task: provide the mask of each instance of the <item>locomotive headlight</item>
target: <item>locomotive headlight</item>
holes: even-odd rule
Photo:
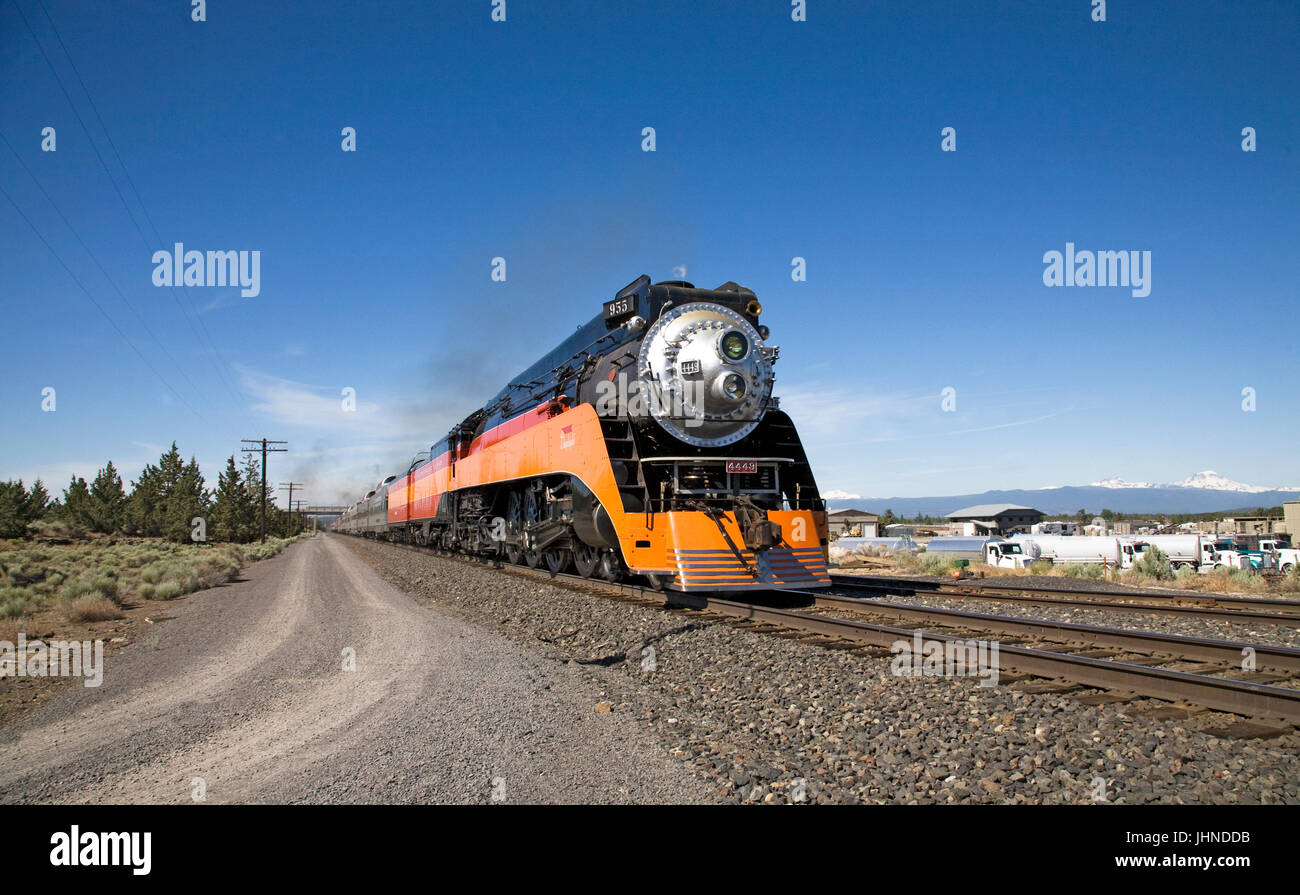
[[[720,342],[720,349],[724,358],[733,361],[737,361],[745,357],[749,349],[749,343],[747,339],[742,333],[733,330],[725,335]],[[740,387],[743,395],[743,380]]]
[[[735,373],[730,373],[723,378],[722,385],[722,390],[727,397],[733,400],[739,400],[744,397],[746,390],[746,383],[744,377]]]
[[[638,414],[652,418],[666,433],[686,444],[710,449],[732,444],[746,437],[760,424],[769,405],[773,381],[772,364],[776,357],[776,347],[767,345],[756,325],[736,308],[708,302],[692,302],[663,309],[658,318],[646,328],[637,356],[637,382],[652,398]]]

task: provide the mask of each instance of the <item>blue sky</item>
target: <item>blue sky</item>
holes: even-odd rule
[[[1090,2],[809,2],[805,23],[783,2],[609,4],[507,1],[507,21],[491,22],[491,2],[208,3],[207,22],[191,22],[188,0],[88,4],[69,0],[0,0],[0,132],[21,158],[0,144],[0,207],[0,298],[9,335],[0,365],[0,474],[62,485],[111,458],[130,476],[174,439],[214,482],[220,463],[249,436],[288,439],[270,475],[307,482],[309,500],[343,501],[434,440],[640,273],[714,286],[733,279],[757,291],[781,354],[776,392],[803,432],[821,487],[881,498],[1083,483],[1111,476],[1164,483],[1207,468],[1255,485],[1299,484],[1295,257],[1300,218],[1300,6],[1291,2],[1108,3],[1107,22],[1092,22]],[[235,287],[154,287],[152,253],[178,242],[190,249],[260,251],[261,294],[243,299]],[[1043,254],[1077,248],[1151,252],[1151,295],[1136,299],[1127,288],[1045,287]],[[941,152],[942,128],[956,128],[957,152]],[[793,257],[807,259],[807,282],[791,281]],[[55,127],[57,151],[41,152],[42,128]],[[355,127],[357,152],[342,152],[342,128]],[[507,282],[490,280],[495,256],[506,258]],[[1257,151],[1243,152],[1241,130],[1256,128]],[[98,310],[53,254],[65,262],[114,323]],[[641,151],[645,126],[656,128],[656,152]],[[342,411],[342,389],[355,388],[357,411]],[[43,388],[56,389],[57,410],[42,412]],[[942,389],[956,389],[956,411],[942,410]],[[1255,389],[1256,410],[1242,411],[1242,389]]]

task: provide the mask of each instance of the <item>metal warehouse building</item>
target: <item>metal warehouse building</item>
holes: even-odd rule
[[[976,535],[1005,535],[1017,531],[1028,532],[1033,525],[1042,521],[1044,513],[1032,508],[1007,504],[986,504],[963,508],[948,514],[946,518],[961,526],[963,534]]]
[[[828,527],[830,533],[843,535],[857,530],[860,537],[879,537],[879,516],[864,511],[851,509],[828,512]]]

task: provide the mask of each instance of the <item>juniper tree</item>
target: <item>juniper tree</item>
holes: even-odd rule
[[[188,464],[181,466],[175,478],[166,487],[163,515],[163,534],[169,540],[180,543],[190,542],[194,518],[206,518],[208,502],[203,479],[195,459],[191,458]],[[172,452],[164,456],[160,466],[166,476],[169,469],[168,462],[171,454],[175,454],[178,461],[174,442]]]
[[[73,474],[69,486],[64,490],[63,503],[63,513],[68,522],[80,528],[90,528],[93,522],[89,489],[84,478],[79,477]]]
[[[15,481],[10,480],[0,483],[0,538],[21,538],[26,534],[28,525],[27,506],[28,495],[21,480]]]
[[[133,489],[125,507],[125,530],[129,533],[148,537],[159,536],[162,528],[163,484],[161,471],[158,466],[147,464],[133,485]]]
[[[232,455],[224,471],[219,476],[211,518],[211,536],[218,540],[244,543],[253,539],[256,527],[256,509],[253,493],[246,487]]]
[[[124,513],[127,499],[120,476],[111,461],[98,471],[90,487],[89,509],[93,528],[97,532],[112,533],[121,530],[124,522]]]

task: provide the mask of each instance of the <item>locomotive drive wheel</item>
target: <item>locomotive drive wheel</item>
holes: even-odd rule
[[[548,569],[554,574],[558,574],[564,571],[568,567],[570,556],[570,551],[566,549],[555,550],[547,551],[544,556]]]
[[[522,498],[518,490],[513,490],[508,494],[506,520],[506,533],[509,538],[517,541],[522,531]],[[507,541],[505,550],[508,561],[513,564],[520,564],[523,554],[523,550],[518,544]]]
[[[582,577],[589,578],[595,573],[601,561],[601,552],[599,548],[589,546],[580,542],[575,545],[573,556],[575,568]]]
[[[537,521],[540,515],[536,490],[530,487],[524,489],[522,518],[525,525]],[[524,549],[523,556],[527,566],[536,569],[542,561],[542,555],[539,551]]]
[[[622,571],[619,560],[614,551],[607,550],[602,553],[599,569],[599,574],[602,579],[611,582],[617,582],[622,576]]]

